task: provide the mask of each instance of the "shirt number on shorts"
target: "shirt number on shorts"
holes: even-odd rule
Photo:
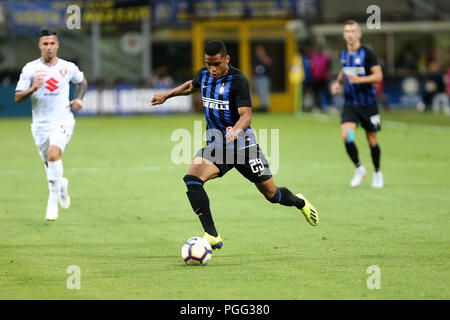
[[[264,166],[260,158],[254,158],[256,159],[252,159],[249,161],[250,167],[253,173],[258,173],[263,171],[264,170]]]
[[[381,125],[381,121],[380,116],[381,115],[377,114],[370,117],[371,124],[372,123],[375,127],[377,127]]]

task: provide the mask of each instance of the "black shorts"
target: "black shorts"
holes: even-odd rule
[[[378,109],[378,105],[356,106],[344,105],[341,116],[341,124],[345,122],[352,122],[360,125],[364,128],[366,132],[375,132],[381,130],[381,120]]]
[[[245,178],[254,183],[266,181],[272,177],[266,157],[260,148],[258,144],[255,144],[242,149],[226,149],[222,147],[217,147],[213,142],[204,148],[198,151],[195,157],[201,157],[210,161],[219,169],[219,177],[221,177],[227,173],[231,169],[236,168]]]

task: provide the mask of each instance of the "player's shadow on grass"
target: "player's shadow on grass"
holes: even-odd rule
[[[220,254],[220,252],[216,254],[219,256],[213,256],[210,262],[206,265],[188,265],[191,266],[201,266],[211,268],[218,267],[222,268],[239,266],[248,265],[248,263],[268,263],[279,262],[285,260],[291,260],[293,257],[277,254],[269,255],[265,255],[264,258],[258,258],[261,257],[257,254],[242,253],[234,254]],[[182,267],[188,266],[181,261],[178,265]]]

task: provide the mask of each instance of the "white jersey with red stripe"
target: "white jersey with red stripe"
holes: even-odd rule
[[[70,107],[69,95],[70,87],[70,82],[79,83],[83,81],[84,75],[74,63],[58,58],[55,64],[51,65],[46,64],[40,58],[27,63],[23,68],[18,82],[16,87],[16,91],[25,91],[30,88],[34,80],[39,78],[43,80],[43,85],[39,88],[31,95],[32,107],[32,114],[33,124],[40,125],[51,124],[65,119],[68,117],[73,117]]]

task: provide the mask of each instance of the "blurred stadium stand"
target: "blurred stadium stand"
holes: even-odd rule
[[[275,62],[270,76],[272,77],[270,112],[290,112],[302,109],[304,100],[298,84],[303,78],[303,71],[295,65],[298,52],[308,43],[321,43],[331,58],[331,75],[336,76],[339,67],[338,53],[344,44],[341,34],[343,21],[355,18],[363,27],[363,43],[374,48],[385,73],[384,92],[389,104],[394,107],[416,107],[421,101],[428,75],[427,67],[430,62],[437,62],[443,77],[448,73],[450,62],[450,2],[446,0],[409,0],[391,1],[358,0],[177,0],[132,1],[119,0],[97,1],[16,1],[8,0],[0,2],[0,117],[30,115],[30,103],[14,104],[13,92],[21,70],[25,63],[39,57],[37,39],[40,28],[49,27],[57,31],[60,43],[59,57],[77,63],[86,76],[90,85],[82,114],[124,114],[156,112],[147,108],[153,90],[161,90],[161,85],[156,86],[150,79],[160,67],[166,67],[174,85],[193,78],[194,73],[202,64],[203,42],[217,37],[225,41],[231,54],[231,62],[252,79],[251,57],[254,46],[262,43]],[[200,109],[197,96],[176,98],[157,112],[187,112]],[[67,29],[67,6],[76,4],[81,8],[81,29]],[[381,29],[368,29],[365,24],[368,18],[367,7],[376,4],[381,10]],[[256,107],[260,104],[256,94],[254,100]],[[339,98],[334,101],[339,106]]]

